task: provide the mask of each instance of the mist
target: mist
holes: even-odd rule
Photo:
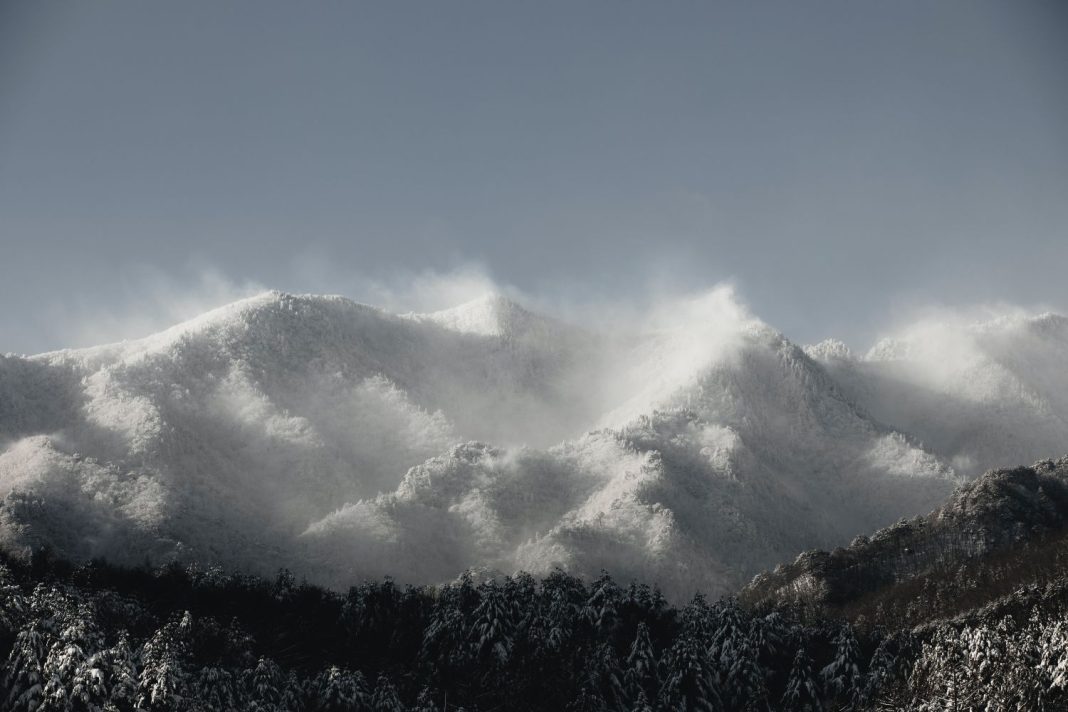
[[[1068,439],[1063,361],[1068,335],[1064,318],[1002,307],[926,312],[911,323],[898,321],[867,351],[827,343],[802,349],[749,308],[733,282],[692,293],[659,285],[630,302],[556,299],[555,317],[546,299],[498,282],[475,263],[454,271],[347,277],[355,292],[381,301],[263,291],[172,324],[209,304],[258,289],[205,269],[186,285],[156,279],[144,292],[143,309],[79,320],[78,339],[98,338],[101,346],[0,359],[0,494],[6,502],[0,532],[12,549],[48,543],[74,559],[104,556],[126,561],[209,560],[260,573],[284,565],[331,586],[382,574],[413,583],[445,580],[464,569],[595,572],[606,567],[621,576],[655,580],[674,595],[724,590],[804,547],[836,545],[877,524],[928,511],[961,481],[991,467],[1056,455]],[[39,496],[47,503],[43,511],[22,504]]]

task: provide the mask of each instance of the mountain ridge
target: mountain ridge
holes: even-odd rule
[[[666,319],[611,333],[556,321],[493,293],[444,312],[398,315],[340,297],[267,292],[223,307],[144,339],[0,360],[0,537],[11,550],[50,544],[74,559],[125,552],[133,560],[199,559],[262,571],[282,564],[334,586],[382,573],[417,582],[450,578],[467,566],[547,571],[556,566],[591,575],[602,568],[659,581],[676,595],[730,590],[758,571],[809,546],[833,546],[871,526],[931,509],[959,482],[950,460],[925,446],[929,436],[872,414],[856,386],[822,350],[803,349],[738,306],[729,292],[717,291],[682,305]],[[1043,363],[1055,386],[1056,362],[1037,341],[1026,356]]]

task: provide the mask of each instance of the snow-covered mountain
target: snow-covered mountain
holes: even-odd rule
[[[940,418],[956,401],[938,396],[940,380],[908,370],[922,358],[857,358],[825,344],[806,353],[719,291],[681,305],[668,317],[615,329],[585,329],[547,318],[496,295],[436,313],[395,315],[337,297],[297,296],[271,292],[218,309],[147,339],[0,361],[0,544],[15,549],[45,544],[70,557],[103,556],[128,563],[186,558],[269,572],[281,566],[335,586],[384,573],[412,583],[448,579],[467,567],[544,572],[555,566],[590,575],[605,567],[617,576],[655,579],[673,595],[731,590],[758,571],[808,548],[832,546],[898,518],[931,510],[959,481],[950,461],[963,462]],[[1027,376],[1012,417],[1059,411],[1068,399],[1060,387],[1063,326],[1037,326],[1045,336],[1016,351],[1013,327],[992,325],[976,343],[1001,345],[999,367]],[[966,452],[984,466],[1015,459],[1016,440],[981,440],[984,448]]]
[[[877,343],[864,357],[856,357],[839,342],[825,342],[808,350],[827,370],[849,398],[881,420],[920,437],[928,449],[949,462],[960,473],[973,477],[991,468],[1018,462],[1031,462],[1068,451],[1068,319],[1051,313],[1034,316],[1012,316],[971,323],[949,320],[925,320]]]

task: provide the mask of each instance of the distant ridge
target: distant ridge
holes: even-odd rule
[[[557,566],[590,576],[607,567],[615,576],[657,580],[673,595],[732,591],[757,572],[806,548],[835,546],[872,527],[931,510],[959,483],[961,472],[1065,440],[1064,319],[1049,315],[952,332],[956,358],[931,369],[937,343],[892,363],[859,357],[836,341],[805,350],[736,305],[728,292],[714,292],[670,313],[665,321],[594,330],[546,317],[496,293],[444,311],[398,315],[337,296],[295,295],[271,291],[227,305],[143,339],[27,357],[0,356],[0,545],[17,552],[46,545],[73,559],[103,556],[125,562],[199,560],[269,573],[283,566],[333,586],[383,574],[414,583],[449,579],[465,568],[545,572]],[[925,333],[904,335],[922,345]]]

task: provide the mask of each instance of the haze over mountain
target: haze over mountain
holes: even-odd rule
[[[587,575],[606,567],[616,577],[656,580],[672,595],[733,590],[755,573],[808,548],[835,546],[873,528],[932,509],[966,476],[992,466],[1059,453],[1068,439],[1064,359],[1068,330],[1062,317],[1010,318],[952,330],[915,329],[859,358],[837,343],[802,349],[739,306],[729,290],[718,289],[633,324],[572,325],[537,314],[497,294],[434,313],[398,315],[340,298],[270,292],[232,304],[142,340],[0,360],[0,543],[13,550],[47,544],[69,558],[103,556],[122,563],[193,559],[268,573],[282,566],[331,585],[384,575],[411,582],[441,581],[469,567],[544,573],[556,566]]]
[[[882,421],[920,436],[929,449],[949,461],[959,473],[974,476],[988,469],[1061,454],[1068,446],[1068,318],[1048,313],[1035,316],[1005,316],[973,324],[959,319],[923,320],[879,341],[865,356],[857,358],[838,342],[825,342],[807,351],[829,371],[848,397]]]

